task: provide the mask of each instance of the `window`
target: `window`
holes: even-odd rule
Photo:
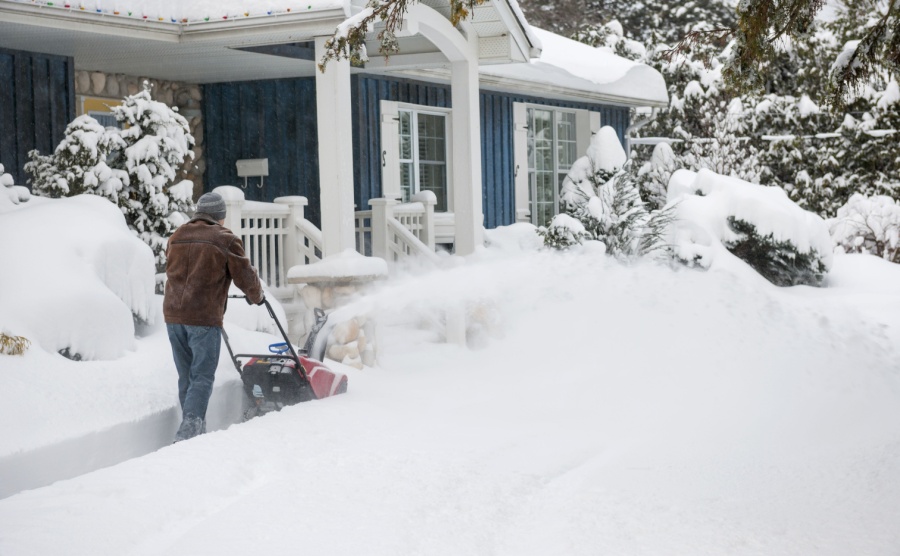
[[[97,97],[79,96],[79,114],[86,114],[92,117],[96,120],[103,126],[107,128],[117,128],[122,126],[116,120],[112,110],[113,107],[121,105],[123,101],[120,99],[108,99]]]
[[[399,120],[399,155],[401,200],[407,203],[415,193],[423,191],[432,191],[437,199],[436,211],[447,212],[447,174],[446,115],[400,109],[398,114]]]
[[[562,184],[575,161],[586,153],[592,133],[599,129],[600,120],[599,113],[576,109],[563,109],[554,107],[514,103],[514,119],[516,203],[517,220],[529,222],[539,226],[547,226],[553,217],[560,212],[559,195]]]
[[[104,127],[109,128],[111,127],[114,128],[120,127],[118,122],[115,117],[113,113],[109,112],[104,112],[90,111],[88,114],[95,119],[98,123]]]
[[[577,158],[575,113],[547,109],[527,108],[528,130],[528,163],[529,201],[532,223],[545,227],[559,210],[559,191],[563,181],[572,165]]]
[[[417,193],[431,190],[436,196],[435,212],[453,211],[450,187],[452,171],[450,163],[451,157],[451,140],[450,109],[422,106],[381,100],[382,192],[383,196],[407,202]]]

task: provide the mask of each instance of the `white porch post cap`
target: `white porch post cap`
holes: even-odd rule
[[[213,192],[218,193],[227,202],[244,201],[245,197],[243,191],[238,187],[227,185],[222,185],[213,189]]]

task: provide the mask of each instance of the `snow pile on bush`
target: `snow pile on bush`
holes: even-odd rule
[[[83,195],[69,198],[28,203],[0,213],[0,236],[9,240],[0,243],[0,260],[4,261],[4,270],[0,275],[0,313],[3,317],[3,327],[29,339],[39,348],[51,352],[64,352],[72,358],[95,359],[116,359],[135,346],[135,319],[149,322],[153,320],[155,269],[153,254],[127,227],[121,211],[108,201],[94,195]]]
[[[125,148],[125,142],[116,130],[107,130],[89,115],[82,115],[75,119],[66,127],[64,139],[60,143],[52,156],[42,156],[35,150],[28,152],[31,160],[26,166],[26,170],[34,177],[32,184],[36,194],[52,198],[67,197],[87,193],[103,196],[113,202],[117,202],[118,196],[124,185],[128,183],[128,174],[122,170],[110,168],[106,162],[110,155]]]
[[[153,250],[159,271],[164,270],[166,242],[174,229],[186,220],[185,213],[193,210],[193,183],[186,179],[174,184],[179,169],[186,159],[193,158],[194,139],[190,134],[187,120],[167,105],[151,99],[149,85],[145,82],[143,91],[125,98],[123,104],[112,108],[115,118],[125,129],[105,128],[89,116],[80,116],[67,126],[64,138],[52,155],[45,156],[36,151],[29,152],[31,161],[25,166],[36,194],[54,198],[88,193],[102,196],[117,204],[125,216],[128,226]]]
[[[783,189],[756,185],[737,178],[722,176],[708,170],[693,171],[679,170],[671,178],[668,189],[668,202],[675,205],[675,219],[671,240],[677,257],[688,264],[708,268],[727,261],[729,252],[744,261],[774,284],[782,286],[804,284],[821,286],[824,275],[831,266],[833,246],[825,221],[817,215],[802,209],[789,199]]]
[[[29,200],[30,196],[29,190],[24,187],[14,185],[13,177],[5,171],[3,164],[0,164],[0,211],[9,208],[9,205],[16,205],[20,203]]]
[[[891,197],[880,195],[869,197],[859,194],[853,194],[847,203],[838,209],[836,218],[828,220],[834,243],[848,253],[869,253],[895,263],[900,263],[900,205]]]
[[[585,156],[576,160],[563,182],[561,197],[564,213],[556,215],[547,228],[539,228],[538,232],[547,246],[562,249],[591,240],[600,241],[605,247],[605,252],[622,259],[667,252],[661,240],[671,219],[670,210],[649,211],[639,194],[638,174],[628,160],[615,131],[612,127],[606,126],[593,136]]]

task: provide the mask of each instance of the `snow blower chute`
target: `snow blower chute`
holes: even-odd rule
[[[321,361],[324,350],[324,341],[316,343],[317,338],[328,318],[320,308],[315,310],[316,322],[309,334],[303,349],[298,352],[290,342],[284,329],[275,314],[268,300],[263,301],[285,342],[269,345],[270,354],[234,354],[224,329],[222,334],[234,365],[241,376],[245,393],[251,402],[251,406],[244,414],[245,420],[301,402],[333,396],[347,392],[347,375],[331,371]],[[321,347],[320,353],[310,353],[317,347]],[[230,295],[229,298],[245,298],[239,295]],[[241,359],[247,359],[247,363],[241,364]],[[317,354],[318,360],[312,357]]]

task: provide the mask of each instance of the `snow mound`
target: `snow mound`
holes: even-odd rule
[[[758,185],[737,178],[720,175],[705,169],[695,172],[683,169],[675,172],[670,179],[668,190],[668,203],[676,205],[676,221],[673,227],[673,242],[679,255],[687,260],[696,260],[701,266],[709,268],[726,258],[720,255],[727,253],[722,244],[740,239],[727,222],[730,217],[753,224],[761,236],[772,235],[776,241],[789,241],[803,254],[815,249],[827,268],[831,268],[833,245],[826,222],[816,214],[804,210],[789,199],[783,189]]]
[[[0,273],[0,313],[4,318],[3,326],[28,338],[43,349],[52,352],[66,349],[86,359],[115,359],[134,348],[134,316],[149,322],[153,320],[153,304],[155,265],[151,250],[129,230],[119,209],[105,199],[90,194],[30,204],[0,214],[0,237],[13,239],[0,245],[0,259],[16,266],[16,271]]]

